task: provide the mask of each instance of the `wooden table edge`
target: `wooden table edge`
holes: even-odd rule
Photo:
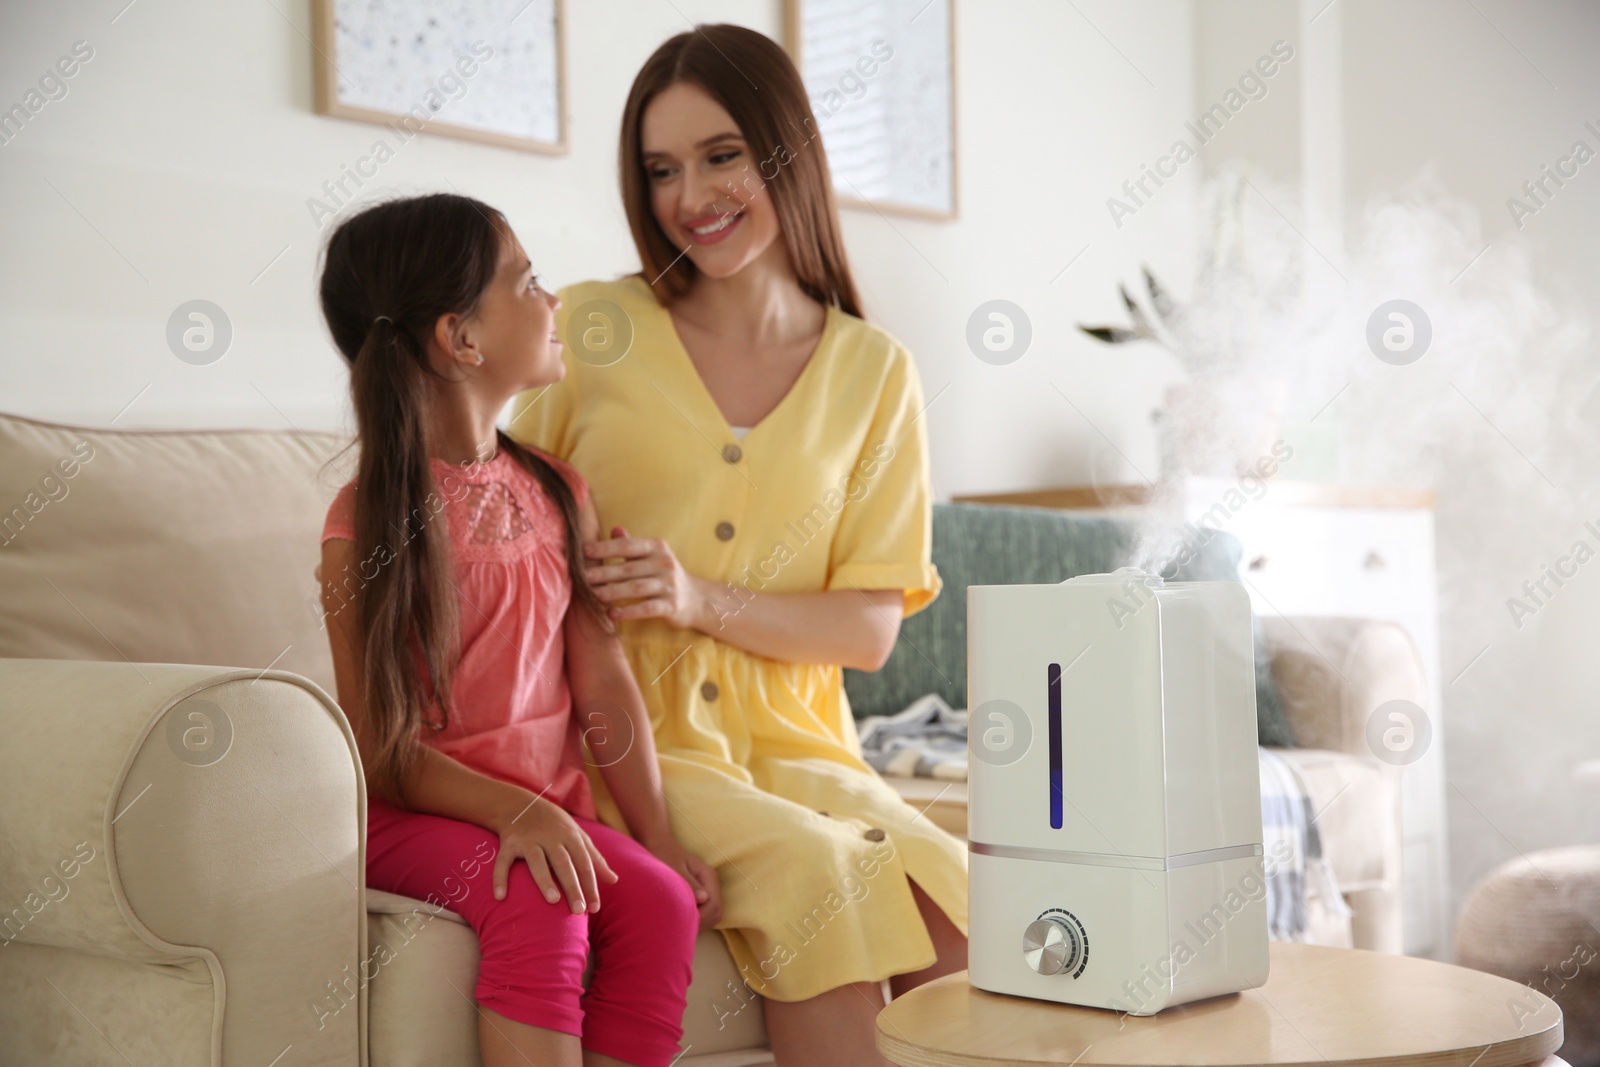
[[[1565,1060],[1555,1054],[1563,1044],[1562,1033],[1557,1031],[1550,1048],[1530,1060],[1498,1055],[1512,1043],[1496,1050],[1496,1055],[1468,1057],[1477,1046],[1411,1056],[1376,1057],[1357,1060],[1328,1060],[1320,1057],[1298,1061],[1280,1060],[1269,1063],[1241,1061],[1224,1064],[1207,1063],[1202,1067],[1571,1067]],[[938,1056],[888,1033],[882,1028],[880,1011],[875,1043],[878,1051],[899,1067],[1051,1067],[1049,1061],[996,1057]],[[1094,1060],[1088,1067],[1152,1067],[1148,1064],[1129,1064]],[[1553,1031],[1547,1030],[1529,1037],[1530,1042],[1546,1039]],[[1191,1063],[1174,1063],[1168,1067],[1196,1067]]]
[[[1215,1058],[1156,1064],[1148,1060],[1083,1059],[1092,1042],[1070,1062],[1088,1067],[1336,1067],[1568,1067],[1556,1053],[1564,1043],[1564,1018],[1556,1002],[1529,987],[1483,971],[1472,974],[1502,982],[1520,995],[1533,994],[1555,1011],[1554,1020],[1542,1029],[1514,1035],[1502,1041],[1429,1051],[1345,1059],[1320,1055],[1303,1059],[1279,1059],[1268,1062]],[[892,1001],[875,1018],[876,1047],[888,1060],[903,1067],[1049,1067],[1063,1060],[1021,1059],[1000,1054],[948,1052],[914,1044],[891,1018]],[[966,970],[934,980],[947,986],[959,983],[970,987]],[[985,995],[1048,1007],[1048,1001],[1030,1001],[1025,997],[985,992]],[[1383,955],[1352,949],[1322,949],[1328,952],[1360,952],[1365,955]],[[896,999],[896,1003],[928,988],[923,986]],[[1273,948],[1288,951],[1291,946],[1274,941]],[[1443,968],[1457,966],[1428,960]]]

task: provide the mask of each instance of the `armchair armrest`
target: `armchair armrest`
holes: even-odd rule
[[[355,741],[337,704],[313,682],[288,672],[170,664],[0,659],[0,1028],[14,1062],[270,1063],[292,1045],[296,1064],[365,1064],[366,918],[363,905],[365,792]]]

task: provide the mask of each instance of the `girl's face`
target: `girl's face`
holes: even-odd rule
[[[503,231],[500,257],[494,279],[478,307],[474,344],[485,357],[483,363],[474,366],[475,376],[509,393],[558,381],[564,375],[560,341],[555,332],[555,312],[561,305],[557,297],[541,288],[527,256],[516,236],[508,230]]]
[[[777,161],[758,159],[725,109],[696,84],[681,81],[655,95],[641,117],[641,154],[655,216],[668,239],[688,256],[698,270],[713,278],[729,277],[770,249],[783,250],[781,225],[762,173],[770,176]]]

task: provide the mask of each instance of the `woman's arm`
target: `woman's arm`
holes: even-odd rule
[[[345,598],[330,576],[357,572],[355,544],[335,537],[323,543],[321,563],[323,618],[329,636],[339,703],[355,735],[369,791],[395,806],[477,824],[502,836],[502,846],[495,874],[496,897],[504,895],[506,874],[518,851],[504,847],[511,835],[527,835],[538,842],[545,858],[523,856],[547,899],[557,898],[556,881],[578,910],[598,900],[597,870],[614,882],[615,876],[579,826],[558,805],[514,784],[488,776],[427,745],[417,744],[416,761],[399,784],[404,800],[373,778],[373,738],[364,696],[364,672],[356,619],[360,600]]]
[[[903,592],[897,589],[841,590],[801,593],[758,593],[729,584],[723,585],[688,573],[663,539],[630,537],[624,528],[616,526],[610,540],[587,542],[584,553],[593,562],[588,572],[598,594],[608,603],[640,598],[637,603],[612,608],[613,619],[661,617],[675,625],[705,633],[748,651],[787,662],[831,663],[866,671],[880,670],[895,646],[902,616]],[[601,564],[601,560],[621,557],[622,563]]]
[[[617,635],[605,631],[597,619],[583,606],[576,603],[569,609],[565,624],[567,674],[574,712],[578,716],[587,746],[632,835],[653,854],[678,870],[695,889],[703,930],[712,927],[721,915],[720,887],[715,872],[681,846],[671,829],[648,712]],[[580,507],[580,525],[585,542],[598,536],[599,528],[592,501],[586,497]]]

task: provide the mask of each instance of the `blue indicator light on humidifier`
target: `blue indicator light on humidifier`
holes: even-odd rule
[[[1050,826],[1059,830],[1063,824],[1063,749],[1061,695],[1061,666],[1057,663],[1050,663],[1047,670],[1048,702]]]

